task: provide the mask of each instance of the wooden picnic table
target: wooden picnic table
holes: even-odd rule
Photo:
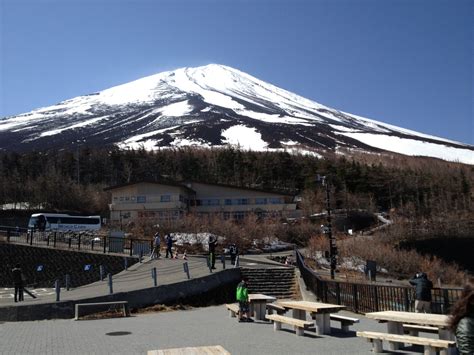
[[[364,314],[367,318],[374,319],[380,322],[387,322],[387,332],[394,334],[404,334],[403,329],[403,324],[411,324],[423,326],[429,326],[438,328],[439,339],[446,340],[454,340],[454,334],[448,328],[449,316],[439,314],[406,312],[400,311],[382,311],[380,312],[372,312]]]
[[[319,302],[301,301],[282,301],[277,304],[287,309],[291,309],[294,318],[306,320],[306,312],[309,312],[311,316],[314,316],[315,320],[315,324],[316,334],[320,335],[325,334],[331,334],[330,319],[330,313],[335,313],[341,310],[346,308],[345,306],[323,303]]]
[[[252,315],[255,311],[255,319],[258,320],[265,320],[266,310],[266,305],[268,302],[272,302],[276,300],[276,298],[272,296],[264,295],[266,294],[248,294],[249,298],[250,312]]]

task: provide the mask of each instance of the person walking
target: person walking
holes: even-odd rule
[[[421,272],[416,274],[414,278],[409,281],[411,285],[415,286],[415,312],[418,313],[424,312],[425,313],[431,313],[431,292],[433,285],[431,281],[427,277],[426,273]]]
[[[213,235],[212,234],[209,238],[208,244],[209,250],[209,267],[212,269],[216,269],[215,264],[216,257],[215,252],[217,241],[217,237]]]
[[[449,328],[453,331],[456,336],[457,347],[461,355],[474,354],[474,277],[470,277],[465,285],[460,297],[451,310],[451,314],[449,320]]]
[[[14,286],[14,302],[23,301],[24,301],[23,282],[24,277],[21,268],[20,264],[16,264],[14,269],[13,267],[12,271],[12,275]]]
[[[160,252],[161,238],[159,232],[157,231],[154,237],[153,246],[153,250],[150,256],[150,259],[157,259],[161,256]]]
[[[253,322],[253,319],[250,318],[249,302],[248,291],[248,287],[246,278],[242,278],[241,282],[238,285],[236,291],[236,298],[239,304],[239,322]]]
[[[170,234],[168,233],[165,238],[166,244],[166,256],[164,257],[168,258],[168,254],[170,258],[173,258],[172,248],[173,242],[173,240]]]

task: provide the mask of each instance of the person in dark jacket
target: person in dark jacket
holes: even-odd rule
[[[215,264],[216,257],[215,252],[216,247],[217,243],[217,237],[213,235],[212,234],[209,238],[208,244],[209,250],[209,267],[212,269],[216,269]]]
[[[172,248],[173,242],[173,240],[169,232],[165,238],[166,244],[166,254],[165,258],[168,258],[168,254],[170,258],[173,258]]]
[[[470,354],[474,354],[474,277],[471,277],[468,281],[463,290],[459,299],[452,308],[449,323],[450,329],[455,333],[456,337],[457,346],[460,354],[465,355]]]
[[[13,267],[12,271],[12,275],[14,286],[14,302],[23,301],[24,301],[23,284],[23,276],[20,264],[16,264],[14,269]]]
[[[415,294],[416,292],[415,301],[415,312],[420,313],[422,312],[427,313],[431,313],[431,292],[433,285],[431,281],[427,277],[425,273],[421,272],[416,274],[414,278],[409,281],[411,285],[415,286]]]

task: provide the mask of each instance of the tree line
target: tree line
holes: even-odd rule
[[[474,167],[461,164],[443,162],[435,159],[394,156],[327,156],[323,158],[309,155],[301,155],[284,152],[251,152],[232,147],[217,149],[177,148],[148,151],[144,149],[132,150],[121,150],[114,147],[94,148],[90,147],[72,151],[43,152],[39,151],[24,153],[0,152],[0,204],[27,202],[44,210],[65,210],[86,213],[99,213],[107,217],[109,197],[103,189],[108,186],[141,181],[157,181],[164,178],[177,181],[190,180],[293,193],[302,197],[300,207],[309,214],[325,209],[325,188],[318,183],[316,175],[325,175],[328,179],[334,208],[360,208],[375,211],[395,209],[411,218],[424,218],[447,215],[459,215],[472,220],[473,202]]]

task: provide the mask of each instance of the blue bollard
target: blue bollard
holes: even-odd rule
[[[124,257],[124,269],[127,270],[128,270],[128,261],[127,257]]]
[[[226,256],[222,254],[221,256],[221,260],[223,268],[224,269],[226,269],[225,257]]]
[[[157,285],[157,270],[155,266],[152,270],[152,276],[155,288]]]
[[[103,265],[100,265],[99,268],[100,276],[100,280],[103,281],[104,279],[104,269]]]
[[[59,302],[60,300],[60,287],[59,280],[55,280],[55,288],[56,298],[56,302]]]
[[[187,274],[187,278],[190,279],[189,269],[188,264],[186,261],[183,265],[184,271]]]

